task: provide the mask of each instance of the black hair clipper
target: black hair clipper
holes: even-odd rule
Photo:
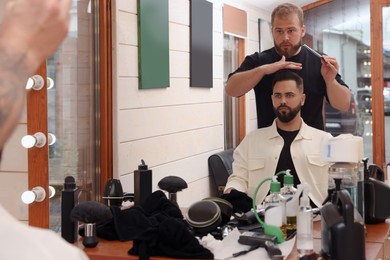
[[[268,240],[269,241],[265,241],[265,248],[269,256],[272,260],[283,260],[284,258],[280,249],[276,243],[272,241]]]

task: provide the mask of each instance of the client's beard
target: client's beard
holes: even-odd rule
[[[300,105],[302,104],[298,104],[296,107],[292,108],[289,107],[285,105],[280,105],[280,106],[276,108],[274,107],[273,109],[276,117],[282,122],[287,123],[294,119],[300,111],[302,106]],[[288,109],[288,111],[286,112],[281,112],[280,113],[279,108],[283,108],[281,107]]]

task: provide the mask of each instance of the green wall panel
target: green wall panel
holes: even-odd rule
[[[169,17],[168,0],[138,0],[138,35],[139,53],[138,57],[139,63],[139,88],[144,89],[169,87],[169,28],[168,21]]]

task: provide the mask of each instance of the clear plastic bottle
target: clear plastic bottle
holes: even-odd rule
[[[297,250],[300,255],[310,255],[313,251],[313,217],[309,199],[308,194],[309,190],[309,186],[305,185],[303,189],[303,194],[300,200],[300,204],[297,215]],[[303,183],[299,185],[304,185]]]
[[[264,222],[269,225],[278,226],[283,232],[286,239],[286,235],[285,208],[285,200],[280,193],[280,182],[277,181],[277,176],[274,176],[273,180],[270,187],[270,194],[265,198],[264,203],[265,210],[264,215]]]
[[[298,205],[297,201],[293,201],[293,198],[297,190],[293,185],[294,185],[294,179],[289,170],[288,171],[287,169],[286,174],[284,177],[284,182],[283,186],[280,191],[280,194],[285,198],[286,202],[286,228],[287,236],[294,233],[296,229],[296,219],[298,207]]]
[[[286,174],[284,175],[283,186],[280,191],[281,195],[287,199],[292,198],[295,194],[297,190],[294,186],[294,176],[290,174],[290,170],[286,170]]]

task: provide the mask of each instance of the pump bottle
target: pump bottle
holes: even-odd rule
[[[144,160],[141,160],[141,164],[138,166],[138,170],[134,170],[134,203],[137,207],[137,205],[141,205],[152,192],[152,170],[148,169],[148,165],[145,164]]]
[[[288,199],[293,197],[297,190],[294,186],[294,177],[295,176],[291,175],[290,170],[286,170],[286,174],[284,175],[283,186],[280,191],[281,195],[288,200]]]
[[[286,202],[286,230],[287,236],[295,232],[296,228],[296,219],[298,207],[298,203],[296,203],[292,200],[297,190],[296,189],[293,185],[294,183],[294,179],[292,175],[290,174],[290,170],[286,170],[286,174],[284,177],[284,182],[280,192],[283,197],[285,198]]]
[[[270,186],[270,194],[265,198],[264,203],[265,210],[264,215],[264,222],[269,225],[278,226],[283,232],[286,239],[286,233],[285,210],[285,200],[280,193],[280,182],[277,181],[277,176],[274,176]]]
[[[313,217],[309,199],[308,194],[309,190],[309,186],[305,185],[304,187],[302,196],[300,200],[300,204],[297,215],[297,248],[298,252],[301,256],[304,255],[310,255],[313,251]],[[303,185],[305,184],[301,184],[299,186]]]

